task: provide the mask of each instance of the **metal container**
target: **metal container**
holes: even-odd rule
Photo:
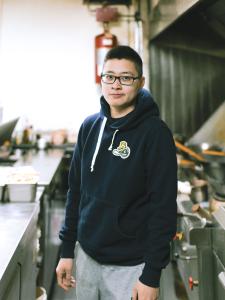
[[[0,202],[3,201],[4,189],[5,186],[4,185],[0,185]]]
[[[209,200],[208,199],[208,182],[205,180],[199,179],[195,179],[192,184],[191,197],[192,201],[199,203],[200,202]]]
[[[17,183],[19,184],[8,184],[7,187],[8,191],[9,201],[14,202],[32,202],[34,201],[36,196],[37,184],[21,184]]]

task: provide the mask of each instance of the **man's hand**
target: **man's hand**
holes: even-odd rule
[[[58,285],[66,291],[68,291],[71,287],[75,287],[75,280],[73,276],[71,276],[72,272],[73,264],[73,259],[69,258],[61,258],[56,269],[57,279]]]
[[[132,300],[157,300],[158,298],[159,293],[159,289],[157,288],[150,287],[146,285],[145,285],[139,281],[138,281],[136,285],[134,287],[132,293]]]

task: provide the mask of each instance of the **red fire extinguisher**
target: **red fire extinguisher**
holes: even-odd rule
[[[96,36],[95,39],[95,79],[96,83],[100,83],[101,82],[101,78],[100,76],[102,71],[103,63],[106,53],[112,48],[118,45],[117,38],[115,35],[111,34],[106,26],[104,28],[104,33],[101,34]]]

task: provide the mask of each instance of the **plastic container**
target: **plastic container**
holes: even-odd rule
[[[32,202],[35,200],[37,188],[37,184],[26,184],[17,183],[13,184],[9,184],[7,185],[9,200],[11,202]]]
[[[42,287],[37,287],[36,290],[36,300],[47,300],[47,295],[46,290]]]

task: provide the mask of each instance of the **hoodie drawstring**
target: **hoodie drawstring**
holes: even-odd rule
[[[104,130],[105,124],[106,126],[107,119],[105,116],[104,119],[103,119],[99,133],[99,134],[96,146],[95,151],[93,155],[92,161],[91,164],[91,172],[95,171],[94,170],[94,167],[96,159],[100,146],[102,138],[102,137]]]
[[[113,144],[116,133],[120,130],[117,129],[117,131],[116,129],[113,135],[111,143],[108,149],[110,151],[112,151]]]

